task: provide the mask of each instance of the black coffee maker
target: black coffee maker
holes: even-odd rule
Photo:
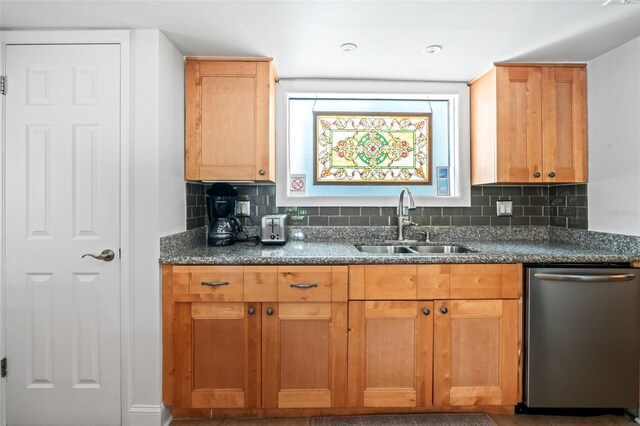
[[[243,232],[242,226],[240,222],[235,216],[236,204],[238,193],[231,185],[224,183],[215,183],[207,191],[207,202],[209,222],[208,233],[208,244],[214,246],[227,246],[233,244],[238,234]]]

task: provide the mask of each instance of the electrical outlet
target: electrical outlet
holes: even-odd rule
[[[513,202],[511,201],[497,201],[496,204],[497,216],[512,216],[513,214]]]
[[[235,215],[238,217],[249,217],[250,215],[250,201],[248,200],[238,200],[236,204],[236,208]]]

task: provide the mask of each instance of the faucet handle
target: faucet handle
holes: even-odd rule
[[[430,238],[430,234],[429,231],[422,231],[418,230],[414,232],[417,234],[425,236],[424,237],[424,242],[429,242]]]

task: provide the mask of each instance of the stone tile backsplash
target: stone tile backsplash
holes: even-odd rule
[[[472,186],[471,191],[471,207],[419,207],[411,213],[412,220],[420,225],[427,226],[546,226],[581,229],[587,229],[587,184],[546,186]],[[395,207],[276,207],[275,202],[275,185],[249,185],[237,187],[241,197],[251,201],[251,217],[243,219],[245,225],[259,225],[261,217],[266,214],[283,213],[289,214],[291,226],[395,226],[397,219]],[[205,196],[206,184],[194,182],[186,182],[187,210],[187,230],[203,226],[207,223]],[[513,200],[513,217],[496,216],[496,202],[500,200]]]

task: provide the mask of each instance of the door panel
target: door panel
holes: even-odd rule
[[[586,101],[586,68],[557,67],[544,67],[542,73],[542,80],[543,132],[543,169],[545,182],[570,183],[587,181],[587,124]]]
[[[186,107],[185,126],[186,134],[185,157],[185,178],[196,180],[256,180],[273,179],[273,153],[271,147],[270,122],[272,113],[270,91],[273,91],[273,76],[270,71],[270,62],[254,61],[208,61],[189,58],[186,63]]]
[[[435,301],[434,338],[434,405],[513,405],[517,403],[519,325],[518,327],[518,300],[453,300],[453,301]]]
[[[117,258],[110,262],[80,257],[87,253],[99,254],[104,248],[118,251],[120,226],[119,179],[120,145],[120,45],[8,45],[6,49],[6,72],[12,88],[6,95],[6,200],[7,357],[12,367],[7,382],[7,422],[12,425],[120,425],[120,264]]]
[[[498,182],[510,183],[542,182],[542,165],[541,76],[541,71],[539,67],[497,67],[497,111],[498,131],[497,138]],[[536,172],[540,172],[540,177],[535,176]]]
[[[310,408],[337,407],[346,406],[347,311],[347,303],[295,303],[263,304],[263,372],[263,404],[264,408]]]
[[[433,302],[418,302],[373,301],[369,302],[349,302],[349,406],[360,407],[422,407],[432,405],[431,381],[432,383]]]
[[[259,380],[260,376],[260,304],[244,303],[177,303],[175,311],[176,315],[176,342],[175,347],[176,383],[175,406],[179,408],[255,408],[260,406]]]

